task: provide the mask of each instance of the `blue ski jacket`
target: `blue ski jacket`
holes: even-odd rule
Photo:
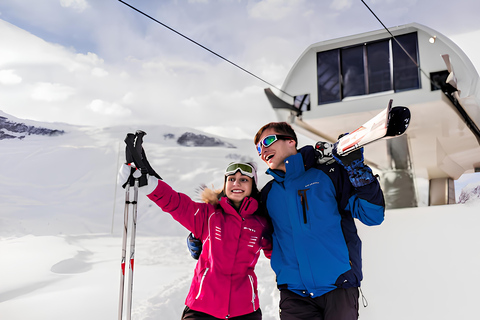
[[[279,289],[288,289],[302,296],[318,297],[337,288],[359,287],[362,279],[361,242],[355,225],[354,218],[369,226],[378,225],[383,222],[385,205],[382,191],[377,180],[367,185],[357,188],[353,187],[344,168],[336,162],[329,164],[318,164],[315,149],[311,146],[307,146],[285,160],[286,172],[268,169],[267,173],[274,177],[262,190],[262,201],[272,221],[273,227],[273,249],[271,257],[271,266],[275,273]]]

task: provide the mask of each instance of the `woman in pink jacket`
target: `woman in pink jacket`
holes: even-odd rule
[[[164,211],[170,213],[172,217],[193,233],[197,239],[201,239],[203,248],[197,263],[189,292],[185,302],[186,306],[181,319],[225,319],[258,320],[262,318],[257,291],[257,280],[254,270],[262,248],[269,259],[271,253],[270,228],[266,218],[262,213],[259,206],[259,193],[257,187],[257,172],[255,163],[234,162],[229,164],[226,170],[223,190],[203,189],[202,198],[206,203],[193,202],[187,195],[175,191],[163,181],[159,180],[155,190],[147,196]]]

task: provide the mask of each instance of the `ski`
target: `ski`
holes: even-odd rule
[[[400,106],[392,107],[393,100],[390,100],[388,106],[378,114],[349,134],[339,138],[337,142],[333,144],[326,142],[317,142],[315,148],[320,155],[320,158],[331,157],[334,145],[336,145],[338,155],[345,155],[380,139],[387,139],[397,137],[405,133],[409,125],[411,116],[410,111],[407,107]]]

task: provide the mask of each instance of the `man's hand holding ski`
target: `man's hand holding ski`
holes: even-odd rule
[[[354,187],[359,187],[367,185],[374,181],[376,179],[372,171],[368,166],[364,164],[363,148],[358,149],[343,156],[338,155],[337,150],[337,143],[333,145],[332,155],[335,160],[345,168],[348,174],[350,181]]]

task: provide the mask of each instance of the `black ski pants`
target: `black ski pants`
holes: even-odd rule
[[[359,289],[356,287],[344,289],[340,288],[336,289],[321,296],[315,298],[307,297],[303,297],[291,291],[284,289],[280,291],[280,320],[358,320],[358,311]]]
[[[187,305],[183,312],[181,320],[187,319],[192,320],[216,320],[221,319],[212,316],[208,314],[190,309]],[[228,318],[228,319],[237,320],[262,320],[262,314],[260,308],[254,312],[244,315],[241,316]]]

